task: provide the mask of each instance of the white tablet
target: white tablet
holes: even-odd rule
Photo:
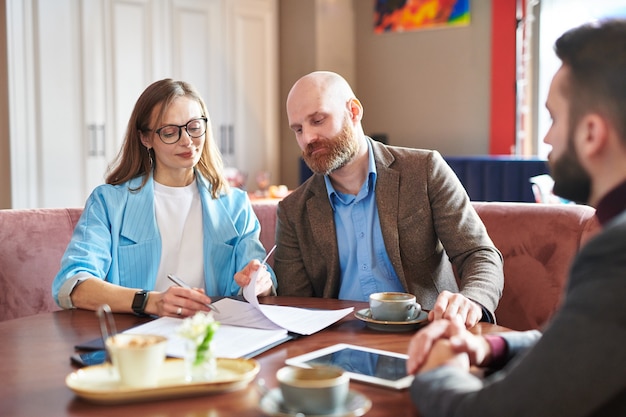
[[[319,350],[287,359],[285,364],[297,366],[311,367],[317,365],[330,365],[342,368],[347,372],[351,379],[395,389],[405,389],[410,385],[414,377],[406,373],[406,365],[407,355],[383,350],[348,344],[337,344]]]

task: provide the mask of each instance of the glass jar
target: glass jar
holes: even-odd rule
[[[186,344],[186,352],[184,360],[185,364],[185,378],[187,382],[195,382],[211,380],[215,378],[217,370],[217,362],[212,343],[209,344],[209,348],[198,357],[198,345],[196,342],[189,340]]]

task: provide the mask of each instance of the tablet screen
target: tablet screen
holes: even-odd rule
[[[290,358],[284,362],[289,365],[309,367],[327,365],[341,368],[353,379],[359,381],[396,389],[406,389],[414,379],[414,375],[406,375],[406,363],[408,355],[395,352],[362,346],[340,343]]]
[[[379,378],[391,381],[397,381],[407,376],[406,367],[406,358],[398,357],[368,351],[349,348],[344,348],[303,362],[303,363],[310,366],[319,365],[330,365],[340,367],[349,372],[356,374]]]

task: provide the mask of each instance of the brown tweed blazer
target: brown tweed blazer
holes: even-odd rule
[[[439,293],[443,290],[458,292],[479,303],[493,314],[501,295],[504,280],[502,257],[491,241],[482,222],[472,206],[460,181],[438,152],[387,146],[371,140],[377,171],[375,191],[384,243],[392,264],[405,290],[414,294],[425,309],[431,309]],[[328,197],[323,176],[315,174],[301,186],[279,203],[276,236],[277,247],[274,260],[274,268],[278,283],[277,291],[278,295],[309,296],[336,298],[339,292],[341,276],[333,213]]]

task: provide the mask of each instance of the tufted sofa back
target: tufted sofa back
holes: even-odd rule
[[[593,209],[587,206],[565,205],[548,205],[528,203],[473,202],[474,206],[485,224],[492,239],[504,256],[505,288],[496,315],[499,324],[517,330],[541,328],[552,315],[560,303],[571,261],[579,249],[599,228]],[[51,297],[51,283],[60,266],[60,260],[72,235],[74,227],[82,211],[81,207],[56,209],[0,210],[0,321],[59,309]],[[253,207],[261,225],[261,241],[267,250],[273,246],[275,238],[277,200],[253,200]]]

